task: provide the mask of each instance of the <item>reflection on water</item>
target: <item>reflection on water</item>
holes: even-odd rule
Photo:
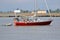
[[[53,19],[53,23],[52,21],[51,25],[47,26],[18,26],[20,27],[16,26],[12,25],[13,26],[2,26],[2,24],[11,23],[13,24],[13,18],[0,18],[0,40],[60,40],[60,17],[54,17]],[[43,17],[40,19],[48,19],[48,17]]]

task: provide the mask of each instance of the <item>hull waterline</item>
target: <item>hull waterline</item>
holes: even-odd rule
[[[14,25],[17,26],[38,26],[49,25],[51,24],[52,20],[50,20],[48,21],[37,22],[14,22]]]

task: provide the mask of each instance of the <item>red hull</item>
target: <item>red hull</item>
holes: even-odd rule
[[[17,26],[33,26],[44,25],[51,25],[49,24],[53,21],[52,20],[48,20],[48,21],[36,22],[14,22],[14,25]]]

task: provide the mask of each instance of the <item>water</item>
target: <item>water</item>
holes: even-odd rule
[[[47,26],[24,26],[26,27],[22,26],[18,27],[11,25],[13,26],[2,26],[2,24],[11,23],[13,23],[13,18],[0,18],[0,40],[60,40],[60,17],[53,17],[53,23],[52,21],[51,25]],[[43,17],[40,19],[48,19],[48,17]]]

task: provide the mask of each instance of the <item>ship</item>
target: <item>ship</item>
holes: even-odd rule
[[[14,10],[15,16],[14,21],[14,25],[17,26],[37,26],[46,25],[50,25],[52,21],[52,19],[44,20],[39,19],[41,18],[36,18],[34,20],[34,17],[36,17],[36,13],[37,15],[36,11],[35,14],[31,17],[33,18],[29,17],[30,18],[26,17],[23,18],[22,16],[21,19],[18,18],[16,14],[16,13],[20,13],[20,10]],[[49,13],[50,15],[50,12],[48,8],[48,6],[46,0],[45,1],[46,5]],[[36,1],[37,0],[35,0],[35,5],[36,3]],[[35,6],[36,9],[36,4]],[[51,18],[51,15],[50,16]]]

